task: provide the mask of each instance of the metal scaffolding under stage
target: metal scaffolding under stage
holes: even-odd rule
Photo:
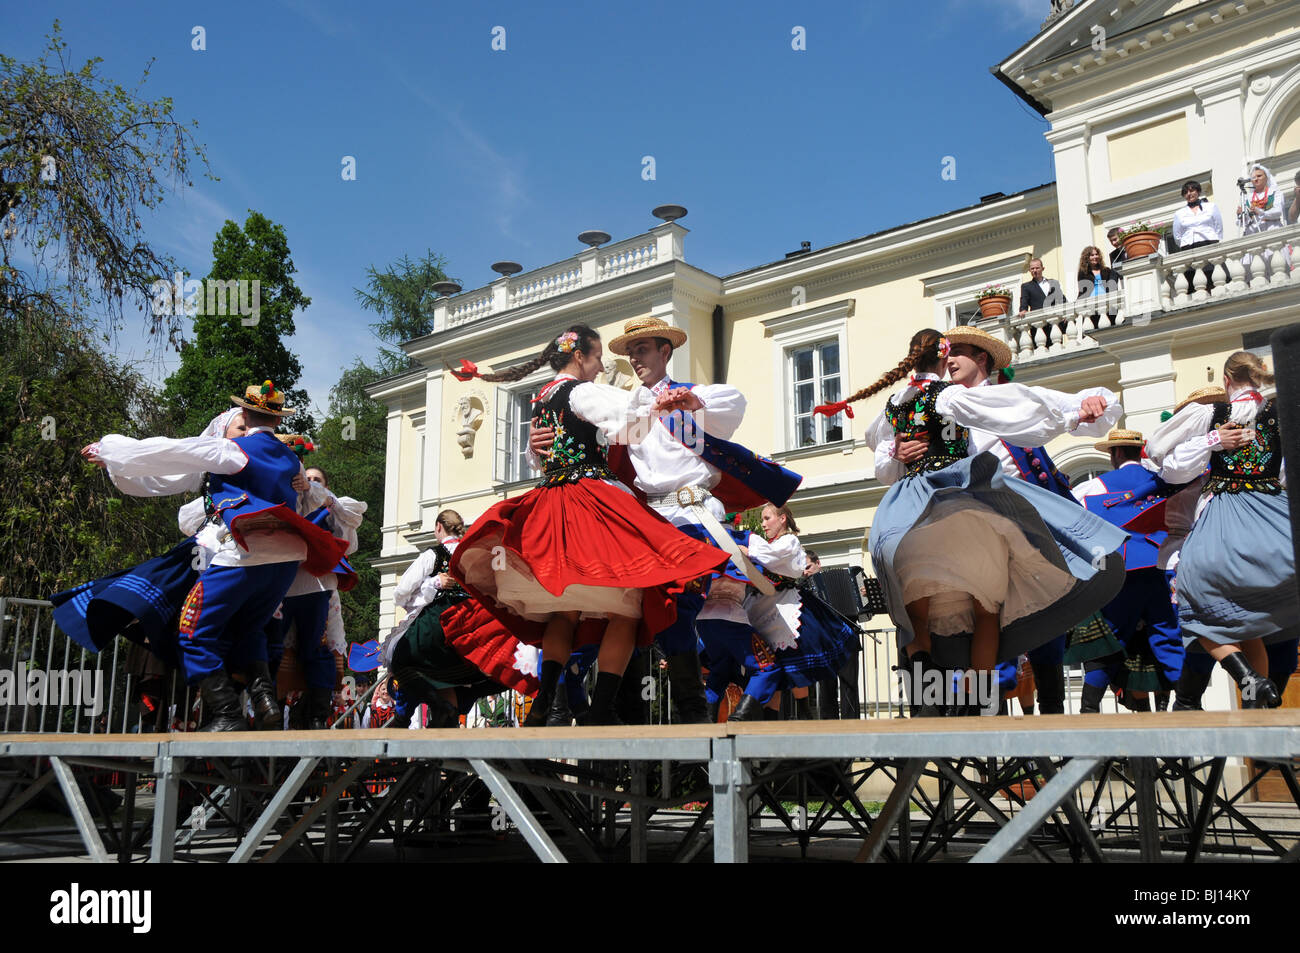
[[[775,831],[809,857],[830,840],[857,845],[857,860],[1002,860],[1018,855],[1047,860],[1300,858],[1300,793],[1293,760],[1300,752],[1300,713],[1276,711],[1129,715],[811,722],[632,728],[390,730],[160,735],[0,735],[0,846],[58,852],[57,839],[7,822],[41,797],[60,790],[77,828],[80,842],[63,841],[62,852],[98,860],[275,860],[289,853],[326,861],[352,860],[379,844],[397,850],[452,829],[491,831],[503,857],[520,858],[499,843],[508,820],[535,854],[544,861],[694,859],[711,842],[716,862],[746,861],[752,844]],[[1243,809],[1243,796],[1269,771],[1278,771],[1294,801],[1266,825]],[[1230,792],[1224,776],[1229,759],[1251,758],[1245,784]],[[862,801],[865,780],[888,781],[884,803]],[[151,818],[136,795],[153,779]]]

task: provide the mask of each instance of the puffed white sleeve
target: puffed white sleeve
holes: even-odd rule
[[[140,478],[165,478],[161,485],[178,487],[169,492],[193,492],[200,487],[204,473],[234,474],[242,470],[248,464],[247,456],[234,441],[221,437],[194,437],[177,439],[156,437],[139,440],[109,433],[98,442],[98,453],[111,477]]]
[[[901,479],[905,471],[905,466],[893,456],[895,433],[883,409],[867,428],[865,435],[866,446],[873,448],[874,458],[874,471],[875,479],[885,485],[891,485]]]
[[[803,548],[796,536],[787,533],[770,542],[758,534],[751,533],[746,544],[750,556],[761,564],[768,571],[791,578],[800,578],[808,564]]]
[[[200,497],[187,502],[178,509],[178,527],[184,536],[194,536],[207,520],[204,498]]]
[[[691,390],[701,401],[704,406],[702,412],[696,412],[696,418],[707,434],[725,439],[730,439],[742,422],[747,403],[743,395],[734,387],[720,384],[697,385]]]
[[[330,493],[330,502],[326,504],[329,508],[333,534],[347,542],[346,555],[354,554],[359,545],[358,530],[368,507],[368,503],[346,496],[338,497]]]
[[[654,415],[654,397],[647,388],[639,387],[630,392],[608,385],[585,381],[574,387],[569,394],[569,406],[579,417],[595,426],[603,439],[609,443],[637,443],[643,437]]]
[[[422,551],[403,574],[394,591],[394,604],[403,609],[411,608],[416,595],[420,591],[421,585],[431,572],[436,564],[436,552],[433,548]]]
[[[1023,446],[1041,446],[1066,433],[1077,432],[1082,397],[1042,388],[1009,383],[990,387],[966,388],[951,386],[940,393],[935,402],[936,411],[963,426],[987,431],[1011,443]],[[1112,409],[1113,394],[1107,391],[1107,411]],[[1116,417],[1123,411],[1115,399]]]
[[[1177,447],[1197,437],[1203,437],[1210,431],[1214,409],[1212,404],[1191,403],[1184,407],[1168,420],[1159,425],[1148,437],[1146,450],[1149,458],[1158,465],[1163,463],[1165,457]]]

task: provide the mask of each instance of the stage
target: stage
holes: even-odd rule
[[[963,857],[978,863],[1027,858],[1054,861],[1257,859],[1300,859],[1300,792],[1293,761],[1300,754],[1300,711],[1262,711],[744,723],[718,725],[544,729],[355,730],[200,734],[0,734],[0,845],[32,836],[9,822],[40,797],[59,792],[71,811],[84,855],[95,861],[182,860],[273,861],[289,854],[324,861],[354,860],[371,841],[463,840],[471,829],[499,839],[513,830],[542,861],[645,861],[655,857],[690,862],[711,845],[715,862],[748,861],[751,840],[777,825],[813,859],[826,838],[855,841],[858,861],[919,861]],[[1280,777],[1291,797],[1266,826],[1244,809],[1249,793],[1266,773]],[[870,785],[889,794],[871,803],[859,794]],[[144,806],[152,780],[152,812]]]

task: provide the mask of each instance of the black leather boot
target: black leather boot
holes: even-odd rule
[[[1246,659],[1244,652],[1238,651],[1230,654],[1223,659],[1219,663],[1238,685],[1241,691],[1243,709],[1263,708],[1267,709],[1279,707],[1281,703],[1281,696],[1274,683],[1254,670]]]
[[[203,705],[210,715],[210,720],[201,730],[205,732],[241,731],[249,729],[243,713],[239,689],[223,670],[208,676],[200,682],[199,687]]]
[[[1065,690],[1064,670],[1061,664],[1031,665],[1036,687],[1036,706],[1040,714],[1063,714],[1065,710],[1064,704]]]
[[[1080,707],[1080,713],[1099,713],[1101,701],[1105,698],[1106,687],[1096,686],[1085,682],[1082,688]]]
[[[527,715],[521,723],[521,727],[542,727],[546,726],[549,713],[558,690],[558,682],[563,666],[559,661],[543,660],[539,677],[540,686],[538,693],[534,698]]]
[[[936,665],[928,651],[920,650],[907,657],[906,662],[895,667],[906,675],[905,684],[908,690],[910,716],[914,718],[929,717],[941,717],[946,713],[944,704],[923,703],[922,697],[925,674],[930,671],[938,671],[942,676],[943,670]]]
[[[283,730],[283,712],[276,699],[273,680],[267,662],[255,662],[248,667],[248,681],[246,686],[254,711],[254,727],[258,730]]]
[[[1202,672],[1192,670],[1185,664],[1183,670],[1176,684],[1172,711],[1202,710],[1202,698],[1212,676],[1212,669]]]
[[[720,702],[707,702],[707,724],[717,724],[720,711]]]
[[[552,704],[546,718],[545,727],[569,727],[573,724],[574,716],[569,703],[567,691],[557,688]]]
[[[708,705],[705,693],[701,665],[698,653],[689,651],[667,657],[667,670],[675,711],[675,722],[683,724],[708,723]]]
[[[585,726],[623,725],[624,723],[615,710],[615,700],[623,680],[622,676],[599,671],[591,701],[591,706],[588,712],[578,718],[578,724]]]
[[[755,697],[745,694],[729,715],[728,722],[735,721],[759,721],[764,719],[763,706]]]
[[[328,729],[330,716],[332,708],[333,690],[309,685],[306,692],[307,730],[323,730]]]
[[[1164,711],[1168,710],[1171,693],[1168,691],[1160,691],[1155,693],[1155,711]]]

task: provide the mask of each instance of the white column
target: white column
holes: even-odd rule
[[[1204,125],[1202,143],[1207,150],[1203,158],[1210,159],[1212,173],[1213,201],[1218,206],[1224,222],[1224,238],[1236,237],[1241,233],[1235,224],[1238,195],[1236,179],[1244,174],[1245,162],[1249,157],[1244,154],[1245,140],[1243,109],[1245,74],[1238,74],[1231,77],[1195,88],[1195,93],[1202,107]]]
[[[425,383],[425,439],[422,483],[420,491],[422,530],[432,530],[440,492],[440,478],[441,446],[446,429],[446,422],[443,418],[443,396],[444,374],[442,368],[428,371]]]
[[[1175,374],[1169,341],[1162,336],[1160,340],[1125,350],[1120,356],[1120,375],[1121,401],[1125,410],[1123,426],[1149,435],[1160,423],[1160,412],[1172,409],[1176,402]]]
[[[1066,265],[1075,260],[1083,248],[1093,243],[1093,227],[1088,207],[1092,190],[1089,176],[1087,155],[1090,137],[1086,124],[1049,131],[1045,137],[1053,147],[1058,201],[1058,218],[1061,242],[1061,256]],[[1049,275],[1061,281],[1063,288],[1069,288],[1074,274]],[[1043,250],[1036,250],[1036,254],[1042,255]]]
[[[402,427],[402,411],[398,409],[390,409],[387,419],[387,428],[383,522],[384,528],[382,554],[386,556],[396,553],[399,547],[397,528],[399,520],[400,467]]]

